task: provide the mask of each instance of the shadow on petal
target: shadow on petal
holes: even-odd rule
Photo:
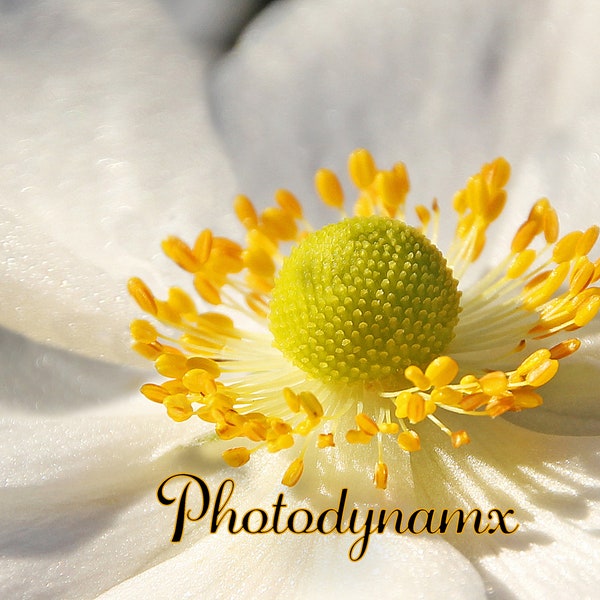
[[[600,455],[597,438],[554,436],[532,432],[499,419],[494,421],[482,419],[469,430],[472,441],[469,446],[454,451],[441,438],[438,445],[412,455],[412,462],[417,494],[422,504],[439,510],[461,508],[467,512],[478,507],[484,514],[495,507],[501,511],[514,510],[511,527],[518,523],[519,527],[513,534],[474,535],[472,526],[460,535],[449,535],[445,538],[476,564],[484,578],[495,576],[504,568],[505,584],[510,590],[527,589],[535,591],[534,596],[554,588],[547,583],[557,578],[557,568],[562,575],[556,589],[559,598],[573,585],[581,584],[584,595],[592,589],[590,581],[598,583],[597,564],[598,539],[593,531],[600,516]],[[454,419],[447,418],[449,427]]]
[[[144,371],[130,368],[123,368],[62,350],[36,343],[20,335],[4,329],[0,329],[0,404],[4,410],[34,411],[39,414],[58,414],[76,411],[119,401],[126,395],[136,391],[144,380]]]
[[[600,404],[598,400],[598,391],[600,387],[600,319],[596,319],[585,328],[586,336],[582,338],[582,347],[575,355],[561,362],[558,374],[540,390],[545,402],[539,409],[522,411],[521,413],[505,414],[504,418],[515,424],[538,432],[559,435],[600,435]]]

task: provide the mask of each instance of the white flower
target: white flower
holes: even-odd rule
[[[147,376],[128,349],[128,322],[138,313],[125,294],[126,278],[136,274],[162,290],[172,282],[169,264],[157,254],[158,242],[172,233],[189,240],[206,225],[233,237],[234,220],[226,208],[238,187],[262,203],[280,185],[310,199],[310,175],[321,164],[340,169],[346,154],[355,146],[369,146],[383,165],[403,158],[410,166],[414,201],[426,203],[436,194],[442,204],[484,160],[503,153],[514,165],[510,215],[495,229],[497,247],[485,257],[490,263],[502,256],[533,199],[548,194],[566,230],[588,227],[600,214],[593,187],[599,172],[598,143],[596,7],[585,5],[574,15],[567,2],[517,2],[482,8],[478,3],[313,1],[280,2],[267,9],[233,52],[207,70],[213,46],[196,53],[180,41],[160,8],[140,0],[123,8],[86,1],[3,5],[3,104],[7,141],[2,147],[3,326],[27,337],[5,331],[2,337],[2,510],[0,525],[3,561],[1,589],[5,597],[189,597],[331,597],[345,588],[350,595],[449,597],[593,597],[598,583],[598,493],[597,324],[582,338],[583,346],[544,390],[545,407],[472,427],[469,453],[430,445],[393,465],[395,475],[385,493],[365,485],[362,461],[321,462],[318,487],[308,471],[293,492],[278,485],[288,460],[258,454],[240,471],[223,467],[216,444],[198,442],[205,431],[198,422],[173,423],[136,392]],[[236,480],[235,508],[269,506],[283,490],[290,505],[331,507],[344,486],[361,506],[454,508],[464,505],[515,509],[521,528],[512,536],[374,536],[364,560],[348,561],[349,536],[208,534],[204,523],[188,523],[180,546],[169,544],[174,512],[156,501],[157,486],[176,472],[198,473],[215,491],[226,476]]]

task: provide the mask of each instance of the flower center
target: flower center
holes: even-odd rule
[[[277,348],[295,365],[319,380],[330,383],[380,382],[385,388],[402,379],[403,370],[410,365],[424,366],[442,353],[452,339],[459,312],[460,292],[443,255],[422,233],[400,221],[382,216],[347,218],[308,235],[285,260],[275,283],[270,306],[270,327]]]

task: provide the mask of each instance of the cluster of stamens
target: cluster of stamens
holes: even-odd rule
[[[396,446],[409,453],[420,449],[419,424],[426,420],[436,425],[457,449],[470,441],[466,430],[450,430],[439,416],[438,408],[467,416],[494,416],[539,406],[543,401],[537,390],[556,374],[559,361],[579,349],[578,339],[568,339],[524,353],[529,342],[586,325],[600,309],[600,289],[592,286],[600,277],[600,261],[593,262],[587,257],[598,236],[597,226],[559,238],[557,214],[545,198],[537,202],[515,236],[508,256],[473,287],[449,294],[447,304],[460,301],[460,309],[438,319],[440,308],[431,308],[432,330],[445,340],[431,355],[411,353],[411,345],[391,340],[391,330],[402,321],[382,295],[382,281],[398,280],[397,289],[409,289],[408,304],[421,300],[426,288],[436,297],[451,284],[447,274],[439,286],[403,286],[414,258],[398,257],[412,252],[391,240],[391,251],[376,249],[386,258],[384,275],[348,278],[315,272],[316,281],[304,286],[305,266],[298,267],[300,287],[280,293],[289,278],[278,276],[285,267],[285,248],[292,243],[299,254],[318,238],[304,217],[301,204],[289,191],[281,190],[275,194],[276,205],[258,213],[249,199],[239,195],[234,204],[236,215],[247,230],[245,246],[204,229],[192,246],[173,236],[163,242],[163,252],[193,277],[193,286],[203,301],[217,308],[212,312],[199,311],[189,292],[171,287],[165,300],[159,300],[139,278],[130,279],[129,291],[140,307],[168,329],[164,333],[146,320],[133,321],[131,328],[135,349],[153,362],[164,382],[144,385],[141,392],[152,401],[163,404],[172,420],[183,421],[195,416],[213,425],[220,439],[246,438],[249,446],[230,448],[222,454],[229,466],[241,466],[259,449],[275,452],[288,450],[294,454],[282,483],[294,486],[302,475],[305,453],[311,444],[322,451],[341,444],[377,444],[374,478],[377,487],[386,488],[389,469],[384,459],[384,439],[393,438]],[[398,164],[388,171],[377,169],[369,152],[358,150],[350,156],[349,173],[359,192],[351,219],[347,219],[343,189],[336,175],[324,168],[316,174],[316,189],[325,204],[340,211],[342,233],[350,226],[373,233],[384,221],[404,222],[409,181],[404,165]],[[453,199],[459,218],[454,242],[446,256],[452,275],[458,279],[483,252],[488,226],[500,215],[506,201],[505,185],[511,171],[503,158],[484,166]],[[271,297],[306,293],[304,320],[286,322],[286,311],[277,306],[277,314],[270,315]],[[439,204],[435,200],[430,207],[417,206],[418,234],[436,242],[440,218]],[[326,360],[309,348],[295,357],[293,351],[315,332],[315,348],[327,347]],[[334,298],[313,311],[313,289]],[[510,370],[494,370],[494,360],[517,364]],[[287,331],[292,340],[284,354],[279,348]],[[241,327],[240,319],[257,321],[259,328]],[[311,328],[311,315],[318,313],[320,321]],[[241,316],[235,322],[221,308]],[[361,342],[374,351],[361,354]],[[349,414],[355,423],[342,425]],[[423,306],[437,306],[431,297]],[[438,259],[427,254],[427,264]],[[334,255],[341,249],[324,249]]]

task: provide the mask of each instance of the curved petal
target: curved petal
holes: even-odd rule
[[[401,597],[428,598],[436,597],[473,599],[485,597],[481,580],[465,560],[449,546],[440,541],[414,539],[384,534],[371,543],[364,558],[357,563],[350,563],[347,553],[354,536],[336,535],[249,535],[242,533],[235,536],[226,533],[213,535],[201,541],[188,551],[141,574],[100,597],[104,600],[121,598],[134,599],[157,595],[184,597],[208,597],[219,599],[238,597],[258,597],[296,599],[313,598],[320,599],[340,597],[355,599],[370,597],[389,599]],[[425,562],[423,569],[415,566]]]
[[[164,7],[173,17],[181,29],[199,46],[210,44],[220,48],[232,43],[242,27],[261,7],[265,3],[260,0],[160,0]]]
[[[228,225],[218,202],[232,197],[232,179],[203,102],[203,78],[209,56],[196,57],[192,49],[184,45],[162,11],[149,1],[135,0],[125,6],[63,0],[51,6],[41,1],[5,5],[0,26],[2,41],[2,92],[0,108],[5,117],[1,186],[3,204],[0,225],[4,270],[1,324],[39,340],[117,362],[133,360],[122,338],[134,308],[125,291],[127,278],[138,274],[156,285],[168,262],[158,260],[160,239],[174,233],[192,238],[204,223]]]
[[[560,435],[600,435],[600,408],[597,391],[600,385],[600,320],[596,319],[586,327],[580,350],[574,355],[561,362],[558,374],[539,390],[545,403],[535,410],[526,410],[516,414],[508,413],[503,417],[516,424],[535,431]]]
[[[182,598],[185,592],[226,598],[233,592],[250,593],[258,589],[299,598],[314,594],[326,598],[350,583],[355,593],[376,589],[382,597],[394,597],[399,587],[406,593],[433,595],[443,588],[453,597],[483,598],[483,587],[476,573],[458,553],[440,540],[411,540],[388,533],[370,541],[364,557],[354,565],[347,556],[358,535],[231,535],[225,528],[215,536],[208,533],[212,512],[201,522],[187,524],[181,544],[170,544],[176,506],[161,506],[155,492],[162,481],[177,473],[192,473],[206,481],[213,504],[219,485],[233,473],[217,456],[221,445],[189,443],[197,431],[197,424],[174,425],[166,419],[123,408],[115,415],[111,407],[76,416],[56,418],[12,417],[0,422],[4,450],[1,476],[5,484],[0,497],[4,509],[1,518],[3,560],[0,588],[6,596],[33,597],[42,592],[63,598],[89,597],[117,585],[111,593],[121,597],[143,597],[153,585],[152,596],[160,590]],[[263,454],[235,475],[235,495],[230,504],[240,515],[257,506],[270,511],[279,493],[285,494],[285,510],[303,506],[314,512],[337,505],[328,494],[337,482],[314,499],[306,496],[307,490],[315,491],[317,475],[310,484],[291,491],[276,483],[276,473],[288,459]],[[426,553],[428,564],[428,578],[413,566]],[[368,507],[349,490],[353,503],[365,518]],[[191,491],[188,507],[196,511],[200,501]],[[231,556],[244,557],[232,571]],[[164,488],[174,498],[180,491]],[[132,580],[119,587],[120,582],[132,576]],[[196,568],[184,575],[192,563]]]
[[[0,469],[3,483],[0,500],[3,510],[0,516],[2,566],[0,578],[0,588],[3,597],[49,597],[74,598],[90,597],[139,572],[148,565],[170,557],[176,550],[164,541],[172,527],[170,517],[156,501],[156,487],[174,470],[188,470],[200,462],[206,472],[214,470],[218,462],[200,446],[186,444],[198,431],[197,427],[178,427],[160,414],[140,414],[137,403],[133,408],[121,405],[118,410],[112,407],[70,417],[34,418],[30,416],[3,418],[0,423],[3,461]]]
[[[508,516],[507,525],[510,530],[518,523],[519,529],[510,535],[484,533],[477,535],[471,530],[446,538],[470,559],[479,571],[487,585],[502,597],[538,597],[547,595],[551,589],[552,598],[594,597],[600,578],[597,531],[600,515],[600,455],[597,437],[571,437],[544,435],[522,429],[504,421],[482,419],[468,428],[472,444],[457,450],[448,449],[448,441],[440,438],[440,446],[412,454],[416,489],[424,505],[439,508],[471,510],[477,507],[485,513],[495,508],[501,511],[514,510],[514,516]],[[447,418],[448,424],[452,427],[453,419]]]
[[[320,166],[334,167],[343,174],[345,156],[354,146],[367,145],[382,164],[405,159],[411,175],[414,203],[428,202],[434,195],[442,200],[442,241],[449,238],[455,225],[448,206],[453,193],[481,163],[502,152],[514,163],[508,208],[490,230],[487,253],[474,267],[476,273],[508,253],[510,242],[534,200],[547,194],[558,209],[563,231],[584,228],[600,219],[600,201],[595,189],[600,173],[598,146],[600,122],[596,63],[600,60],[600,44],[593,24],[599,20],[599,8],[588,4],[575,14],[564,1],[511,2],[487,6],[471,1],[456,3],[376,0],[370,3],[334,0],[318,3],[298,1],[279,4],[261,14],[233,52],[218,65],[212,83],[213,107],[234,163],[246,188],[260,200],[282,184],[311,199],[313,171]],[[597,336],[592,334],[579,354],[566,361],[556,382],[544,389],[546,408],[515,417],[519,423],[536,423],[535,428],[558,433],[597,433],[597,403],[593,397]],[[296,31],[310,32],[310,44]]]
[[[149,404],[137,391],[147,377],[146,371],[120,367],[55,348],[43,346],[12,332],[0,328],[0,405],[3,415],[16,413],[35,416],[75,413],[84,409],[105,407],[117,411],[120,403],[125,403],[130,399],[142,408]]]
[[[594,25],[599,19],[598,7],[588,3],[575,13],[564,0],[496,3],[492,6],[469,0],[457,3],[382,0],[366,3],[355,0],[333,0],[317,3],[302,0],[277,4],[261,14],[233,52],[218,66],[212,84],[213,108],[244,189],[259,200],[279,186],[288,186],[302,197],[313,198],[312,173],[323,165],[345,173],[344,157],[356,146],[367,146],[383,165],[404,159],[410,170],[415,203],[429,203],[434,196],[445,202],[483,162],[503,153],[523,174],[514,189],[519,203],[531,204],[541,193],[563,203],[565,213],[595,211],[600,207],[594,187],[600,173],[597,143],[600,124],[597,94],[599,42]],[[523,206],[513,217],[517,225],[530,206]],[[516,231],[512,222],[508,239]]]

